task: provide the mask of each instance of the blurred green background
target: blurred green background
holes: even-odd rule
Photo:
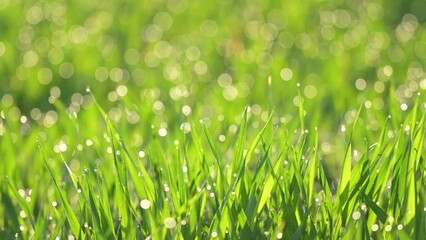
[[[24,163],[34,152],[34,136],[40,136],[53,146],[61,141],[78,143],[94,136],[101,136],[104,130],[102,121],[93,105],[93,100],[85,90],[88,86],[114,123],[123,131],[124,138],[136,149],[143,148],[159,129],[166,129],[172,136],[187,119],[182,111],[204,121],[216,136],[233,134],[245,107],[250,105],[253,118],[251,126],[255,129],[263,125],[270,110],[275,108],[274,125],[284,125],[283,132],[298,129],[298,90],[304,100],[306,128],[312,130],[316,127],[320,128],[321,150],[325,156],[342,156],[346,126],[352,124],[360,104],[367,110],[360,119],[360,124],[365,131],[358,131],[356,141],[363,143],[365,138],[375,140],[389,114],[393,116],[393,125],[397,128],[419,93],[425,92],[426,84],[423,64],[426,57],[426,1],[356,1],[312,1],[219,0],[205,1],[169,0],[135,1],[98,1],[94,0],[62,1],[0,0],[0,136],[10,130],[12,142],[27,149],[22,156],[14,152],[10,153]],[[74,138],[63,129],[77,115],[81,137]],[[420,101],[424,112],[424,99],[421,94]],[[269,76],[272,84],[268,85]]]

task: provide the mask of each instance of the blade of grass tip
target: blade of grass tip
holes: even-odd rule
[[[44,217],[42,212],[40,211],[38,216],[35,228],[34,238],[32,239],[44,239],[44,234],[46,223],[45,217]]]
[[[341,179],[338,188],[337,194],[340,196],[346,188],[348,184],[351,177],[351,154],[352,144],[351,144],[353,132],[355,131],[355,127],[359,118],[363,105],[362,103],[358,110],[356,117],[354,120],[353,126],[351,131],[350,134],[348,142],[348,146],[347,146],[344,160],[342,168],[341,175],[340,173]]]
[[[410,134],[412,139],[416,138],[415,137],[416,126],[418,122],[417,123],[417,118],[418,102],[418,98],[416,98],[415,105],[414,103],[413,109],[411,113],[411,123]]]
[[[35,230],[35,226],[36,226],[31,212],[29,207],[27,203],[18,192],[18,191],[16,188],[8,178],[8,176],[6,176],[6,179],[5,179],[13,195],[18,202],[19,206],[23,209],[32,228],[32,230]]]
[[[182,150],[180,146],[176,148],[176,159],[179,161],[176,161],[177,165],[178,172],[177,179],[177,185],[179,196],[179,198],[181,205],[185,204],[187,201],[187,196],[186,192],[184,171],[182,163],[183,163],[184,159],[182,154]]]
[[[78,178],[72,171],[66,162],[66,161],[61,153],[60,156],[64,164],[65,165],[70,176],[74,186],[75,186],[77,190],[78,188]]]
[[[364,189],[361,192],[362,200],[363,198],[368,208],[372,210],[376,215],[381,222],[384,223],[385,223],[388,217],[388,216],[385,211],[376,204],[369,196],[365,194]]]
[[[268,110],[269,114],[271,114],[273,110],[273,102],[272,97],[273,93],[272,92],[272,77],[270,76],[268,76]]]
[[[147,172],[141,161],[139,161],[139,169],[144,177],[144,183],[138,176],[138,171],[136,165],[133,160],[131,155],[123,141],[120,133],[110,121],[108,117],[105,113],[101,107],[96,101],[96,100],[91,92],[92,97],[94,100],[98,109],[102,114],[110,133],[111,138],[116,140],[124,151],[126,156],[124,158],[125,164],[124,162],[123,166],[127,166],[132,178],[136,183],[135,186],[140,196],[143,188],[150,201],[155,202],[155,189],[154,184],[151,178]],[[115,154],[115,149],[114,152]]]
[[[115,137],[112,130],[114,129],[117,134],[118,132],[115,128],[111,123],[107,115],[97,101],[95,97],[89,87],[87,87],[86,90],[91,96],[97,108],[106,122],[107,128],[108,131],[111,139],[113,151],[114,160],[118,176],[115,176],[118,178],[116,182],[121,188],[123,192],[123,194],[127,193],[128,193],[126,185],[127,181],[126,166],[123,162],[119,163],[119,159],[117,158],[114,141]],[[127,222],[127,216],[126,212],[122,208],[124,216],[125,219],[122,219],[121,223],[124,224]],[[122,197],[117,197],[122,200],[127,198],[125,196],[120,196]],[[124,207],[123,202],[119,201],[118,200],[120,206]],[[123,195],[119,193],[118,193],[119,195]],[[121,191],[116,191],[119,192]]]
[[[201,161],[204,157],[204,151],[202,147],[202,145],[200,141],[200,138],[196,129],[195,125],[193,121],[190,121],[191,129],[191,133],[192,141],[195,147],[196,152],[198,156],[199,161],[192,161],[191,164],[193,164],[192,170],[193,169],[200,169]]]
[[[99,209],[100,209],[96,203],[96,202],[98,202],[93,200],[92,191],[92,185],[90,184],[87,175],[90,173],[86,173],[86,185],[88,190],[89,188],[89,200],[83,190],[82,186],[81,186],[77,176],[74,174],[66,162],[62,154],[60,154],[60,156],[70,175],[75,188],[80,190],[83,197],[83,198],[89,207],[92,212],[93,219],[95,220],[96,228],[94,225],[93,231],[98,235],[98,231],[102,230],[101,226],[101,222]]]
[[[131,203],[130,199],[130,195],[127,184],[128,183],[127,166],[120,155],[117,154],[116,146],[114,142],[118,140],[114,136],[112,123],[108,119],[107,123],[107,127],[110,135],[114,161],[117,174],[115,176],[116,186],[118,186],[118,191],[116,191],[116,196],[117,204],[120,216],[120,224],[123,238],[130,237],[135,233],[131,226],[132,223],[130,218],[130,214],[136,215]]]
[[[401,123],[401,114],[400,114],[396,111],[401,108],[400,107],[396,99],[398,98],[395,95],[395,80],[391,80],[390,82],[389,89],[389,99],[388,97],[389,106],[388,108],[391,116],[392,118],[391,122],[392,126],[393,129],[397,129],[399,124]]]
[[[238,197],[239,199],[240,191],[234,190],[237,189],[239,184],[244,184],[242,180],[244,176],[244,172],[246,168],[245,167],[243,163],[238,170],[238,173],[236,178],[232,185],[227,192],[224,197],[223,200],[220,204],[213,218],[212,223],[214,223],[215,219],[221,219],[221,215],[224,210],[225,207],[227,207],[228,201],[230,197],[231,193],[231,192],[235,191],[237,199]],[[214,224],[211,224],[211,228],[213,225]],[[243,211],[240,212],[244,213]]]
[[[232,168],[234,172],[238,172],[237,176],[235,180],[225,195],[216,212],[213,218],[212,223],[210,227],[211,230],[214,225],[216,220],[221,219],[221,215],[223,212],[225,207],[227,206],[230,195],[234,190],[237,194],[236,195],[238,198],[240,191],[235,191],[240,183],[245,184],[241,180],[244,176],[245,165],[243,156],[244,150],[244,145],[246,133],[247,123],[247,115],[248,109],[246,106],[245,112],[244,110],[242,121],[240,126],[237,140],[236,151],[234,154],[234,163]]]
[[[314,155],[311,162],[309,173],[309,178],[308,189],[309,187],[308,199],[309,203],[313,203],[314,185],[316,175],[316,171],[318,159],[318,147],[319,141],[318,130],[319,129],[315,128],[315,136]]]
[[[69,223],[72,231],[76,236],[77,239],[85,239],[84,234],[81,230],[81,228],[76,216],[75,215],[69,203],[63,194],[59,185],[54,175],[49,163],[48,163],[46,154],[39,140],[37,138],[37,144],[40,152],[44,161],[44,163],[54,183],[56,189],[60,197],[62,204],[64,207],[66,216]]]
[[[114,227],[111,220],[110,222],[106,215],[102,206],[102,202],[99,198],[95,196],[95,190],[91,180],[91,176],[90,172],[86,172],[84,176],[85,181],[84,182],[86,185],[86,189],[89,191],[87,195],[84,189],[78,181],[78,189],[81,189],[81,194],[89,207],[92,214],[92,219],[94,219],[94,224],[97,226],[93,228],[93,231],[98,238],[103,236],[104,237],[111,237],[115,238]]]
[[[304,115],[305,113],[303,103],[303,98],[301,94],[300,87],[300,83],[297,83],[298,91],[299,108],[299,117],[300,121],[302,134],[305,130]]]
[[[244,160],[243,156],[244,152],[247,128],[247,118],[248,108],[246,107],[244,111],[241,124],[239,130],[239,132],[236,145],[235,147],[236,151],[234,155],[234,161],[233,172],[236,172],[241,166],[245,166],[242,163]]]
[[[425,122],[426,112],[424,112],[420,120],[416,122],[417,126],[414,133],[413,142],[413,150],[414,150],[413,154],[415,157],[415,165],[416,171],[420,166],[420,162],[422,153],[423,153],[422,149],[424,144],[426,131],[425,124],[424,126]]]
[[[104,119],[108,119],[108,116],[100,105],[97,101],[94,95],[90,89],[91,88],[87,88],[86,90],[90,95],[91,96],[94,103],[98,110],[101,114]]]
[[[1,205],[4,210],[3,212],[2,210],[3,215],[0,219],[2,219],[0,221],[2,221],[4,228],[8,230],[8,234],[3,232],[3,234],[6,234],[2,236],[2,233],[0,233],[0,238],[9,235],[11,240],[12,236],[12,232],[17,232],[19,228],[20,224],[19,223],[19,219],[20,217],[18,211],[19,209],[14,206],[14,203],[12,199],[15,198],[9,194],[9,188],[5,183],[4,185],[2,181],[0,184],[0,195]]]
[[[202,124],[203,129],[204,133],[209,145],[213,155],[215,159],[215,163],[216,163],[218,167],[222,177],[225,177],[222,171],[222,167],[220,162],[219,160],[220,158],[217,150],[213,139],[210,133],[205,124]]]
[[[110,229],[109,230],[113,235],[115,240],[116,236],[115,230],[114,228],[113,217],[112,217],[110,205],[109,198],[107,191],[108,191],[108,187],[104,181],[99,177],[97,177],[97,184],[99,188],[98,194],[99,198],[100,211],[102,212],[102,215],[107,223]],[[100,173],[98,170],[98,174]]]
[[[229,184],[227,180],[226,175],[224,172],[219,159],[219,155],[217,151],[216,147],[210,133],[205,125],[203,123],[203,129],[211,150],[215,158],[215,162],[217,165],[220,175],[221,176],[217,178],[217,182],[216,183],[218,196],[216,196],[220,199],[222,199],[224,194],[229,188]]]
[[[276,182],[275,180],[276,180],[273,175],[275,173],[271,173],[273,174],[270,174],[264,183],[262,188],[262,192],[257,207],[257,213],[259,214],[262,210],[267,201],[270,197],[270,195]],[[268,150],[263,157],[262,168],[264,163],[266,163],[270,146],[269,145]],[[252,215],[254,216],[254,214],[248,214],[249,215],[249,219],[252,219]],[[274,170],[272,166],[270,166],[271,170],[269,171],[273,172]],[[257,180],[257,178],[254,179]]]
[[[321,217],[330,223],[325,225],[327,229],[323,231],[331,237],[333,234],[333,230],[332,226],[334,225],[334,219],[332,215],[333,206],[332,201],[332,195],[329,184],[328,185],[327,177],[324,170],[324,166],[322,162],[319,162],[318,167],[318,177],[320,182],[323,189],[322,193],[323,197],[323,203],[321,206],[321,210],[322,212]],[[327,231],[328,228],[328,233]]]
[[[252,142],[246,154],[245,159],[245,166],[247,167],[253,154],[255,150],[265,131],[269,125],[272,119],[273,113],[274,112],[271,112],[264,127],[261,130],[256,136]]]
[[[408,183],[407,208],[408,214],[406,214],[406,223],[408,226],[406,226],[414,229],[409,231],[414,231],[416,234],[416,229],[420,226],[416,226],[417,222],[415,218],[418,214],[417,211],[417,207],[418,189],[416,179],[417,179],[416,174],[418,172],[421,155],[422,150],[425,136],[424,131],[425,133],[424,125],[423,127],[424,122],[416,122],[416,109],[413,108],[412,124],[413,122],[412,129],[411,139],[412,143],[409,158]],[[424,113],[421,120],[424,120]],[[417,127],[413,124],[417,123]],[[416,103],[416,108],[417,108],[417,101]]]
[[[102,227],[100,215],[99,211],[100,209],[97,204],[97,201],[93,201],[91,194],[91,185],[89,182],[89,177],[86,176],[90,173],[88,172],[87,171],[84,175],[86,186],[89,192],[89,198],[87,197],[85,192],[85,188],[82,187],[78,181],[78,189],[80,189],[80,194],[83,198],[85,202],[85,207],[86,207],[91,211],[87,211],[87,215],[91,213],[92,221],[95,223],[92,227],[92,232],[96,235],[94,236],[99,237],[100,232],[98,232],[103,230]],[[105,235],[105,232],[101,234]]]

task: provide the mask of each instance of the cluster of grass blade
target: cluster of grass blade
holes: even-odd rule
[[[175,132],[180,141],[172,151],[167,151],[160,139],[153,138],[147,149],[147,157],[143,159],[127,148],[126,141],[110,121],[99,104],[95,103],[106,123],[106,142],[113,154],[107,155],[101,150],[104,146],[99,142],[96,149],[98,156],[105,162],[93,169],[87,167],[81,175],[74,173],[63,156],[48,156],[41,141],[36,141],[45,164],[45,172],[50,175],[49,187],[58,200],[58,206],[52,211],[43,200],[43,192],[34,193],[41,196],[29,204],[19,193],[11,179],[6,177],[7,187],[2,187],[2,204],[8,208],[2,224],[11,231],[2,231],[0,237],[7,238],[15,235],[25,238],[40,239],[73,236],[77,239],[143,239],[150,236],[154,239],[198,239],[215,236],[219,239],[263,239],[323,239],[354,238],[417,239],[426,235],[426,164],[424,160],[425,114],[419,116],[417,103],[411,113],[394,133],[394,137],[388,137],[389,125],[398,126],[396,120],[389,118],[383,127],[378,141],[373,144],[366,142],[362,156],[356,162],[353,157],[352,133],[357,131],[357,120],[364,110],[360,108],[347,139],[346,153],[341,157],[342,165],[338,186],[334,187],[325,172],[325,166],[321,159],[318,131],[305,130],[303,101],[299,100],[299,116],[301,129],[294,136],[289,134],[284,137],[297,140],[277,144],[272,140],[275,132],[280,130],[271,125],[272,111],[264,127],[253,138],[248,135],[249,107],[244,111],[238,131],[231,143],[231,154],[220,151],[207,125],[191,123],[191,134]],[[141,208],[140,200],[149,200],[150,206]],[[56,216],[55,224],[49,223],[47,216]],[[18,231],[19,226],[24,226],[25,231]],[[22,210],[26,218],[19,217]]]

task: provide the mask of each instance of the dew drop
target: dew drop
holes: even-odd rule
[[[187,115],[191,114],[192,110],[190,106],[186,105],[182,107],[182,112],[185,116],[189,116]]]
[[[385,231],[390,232],[392,230],[392,226],[391,225],[387,225],[385,228]]]
[[[140,201],[140,205],[142,209],[149,209],[151,204],[150,205],[150,201],[148,199],[144,199]]]
[[[175,225],[177,224],[175,219],[170,217],[169,217],[165,219],[164,222],[165,227],[169,229],[172,229],[177,226]]]
[[[86,140],[86,145],[88,146],[92,146],[93,145],[93,141],[89,139]]]
[[[158,133],[161,137],[165,137],[167,134],[167,130],[164,128],[160,128],[158,132]]]
[[[355,220],[359,220],[361,216],[360,212],[358,211],[357,211],[352,214],[352,218]]]

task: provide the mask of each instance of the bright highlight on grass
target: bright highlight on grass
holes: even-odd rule
[[[164,224],[166,228],[171,229],[175,228],[177,223],[176,224],[176,220],[173,218],[169,217],[164,220]]]
[[[426,233],[426,2],[419,0],[382,1],[378,0],[292,1],[236,0],[192,1],[187,0],[123,1],[46,1],[0,0],[0,239],[292,239],[423,239]]]
[[[142,200],[141,199],[140,205],[142,209],[149,209],[151,205],[150,201],[146,199]]]

